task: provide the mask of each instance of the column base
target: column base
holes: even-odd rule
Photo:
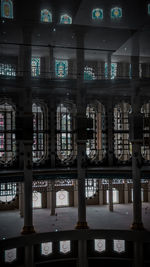
[[[133,230],[144,230],[144,228],[143,223],[131,223],[133,224],[129,227]]]
[[[22,235],[23,233],[23,235],[35,233],[35,231],[34,226],[24,226],[21,232]]]
[[[88,224],[87,226],[87,222],[77,222],[77,225],[76,223],[75,229],[89,229]]]

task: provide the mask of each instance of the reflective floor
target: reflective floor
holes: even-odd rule
[[[133,204],[114,204],[114,212],[109,212],[108,205],[98,206],[87,206],[87,220],[88,224],[91,229],[112,229],[129,230],[132,222],[132,214]],[[71,230],[75,227],[77,220],[77,208],[73,207],[68,207],[64,208],[56,208],[56,216],[50,216],[50,209],[34,209],[33,214],[33,220],[36,232],[60,231],[65,230]],[[20,232],[23,226],[23,218],[21,218],[18,210],[14,211],[0,211],[0,239],[5,238],[14,237],[20,235]],[[143,223],[145,228],[150,231],[150,203],[142,203],[142,209]]]

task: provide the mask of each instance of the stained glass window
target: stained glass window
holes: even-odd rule
[[[60,19],[60,23],[63,24],[72,24],[72,19],[69,15],[65,14],[63,15],[61,15]]]
[[[115,7],[111,9],[111,18],[113,19],[117,18],[121,18],[122,16],[122,8],[116,7]]]
[[[95,9],[93,9],[92,12],[92,19],[95,20],[102,20],[103,18],[103,9],[97,8]]]
[[[12,248],[14,249],[5,250],[5,262],[10,263],[16,260],[17,256],[17,249],[16,248]]]
[[[0,183],[0,201],[6,203],[7,203],[13,200],[16,196],[16,183]]]
[[[148,13],[150,16],[150,2],[148,5]]]
[[[95,251],[96,251],[100,253],[106,250],[106,240],[104,239],[95,239],[94,242],[94,247]]]
[[[132,152],[132,146],[130,142],[129,141],[129,113],[131,113],[131,105],[127,103],[123,102],[115,106],[114,111],[114,151],[116,158],[120,161],[127,161],[131,158]]]
[[[111,79],[114,79],[116,77],[117,73],[117,63],[111,63]],[[109,64],[105,63],[105,78],[108,78],[108,65]]]
[[[146,162],[149,162],[150,160],[150,146],[149,148],[150,142],[150,103],[148,103],[150,102],[146,103],[142,106],[141,111],[141,112],[144,116],[144,120],[143,137],[143,145],[141,147],[141,152],[142,156]]]
[[[85,190],[86,198],[91,198],[95,196],[98,189],[98,181],[95,179],[85,179]]]
[[[57,191],[56,196],[56,207],[65,206],[69,206],[69,192],[65,190],[59,190],[61,191]]]
[[[93,70],[93,68],[86,66],[84,69],[84,80],[95,80],[96,79],[95,74]]]
[[[100,102],[96,101],[96,103],[90,104],[89,103],[86,110],[86,114],[87,118],[92,118],[93,120],[93,139],[91,139],[87,140],[86,145],[86,153],[89,159],[94,160],[100,161],[105,157],[106,151],[106,144],[105,121],[105,109],[103,105]]]
[[[41,160],[42,160],[46,153],[46,148],[45,144],[46,138],[45,129],[46,131],[45,119],[46,115],[44,112],[44,108],[43,106],[39,104],[33,103],[32,107],[33,117],[33,154],[33,162],[38,162]],[[44,115],[44,114],[45,114],[45,118]]]
[[[68,159],[72,152],[72,118],[70,110],[62,104],[60,104],[57,108],[57,154],[58,156],[62,161]]]
[[[71,250],[71,244],[70,240],[66,240],[64,241],[60,241],[60,252],[65,254],[70,252]]]
[[[125,252],[125,240],[113,240],[113,250],[119,253]]]
[[[68,61],[66,60],[56,60],[55,63],[55,72],[57,77],[61,78],[65,78],[68,74]]]
[[[31,62],[31,73],[32,77],[38,77],[40,74],[40,58],[38,57],[32,57]]]
[[[7,103],[1,104],[0,105],[0,163],[6,165],[13,162],[12,161],[15,159],[16,153],[16,146],[15,127],[15,111],[13,107],[6,102]]]
[[[52,15],[50,11],[46,9],[42,9],[44,10],[41,10],[41,22],[52,22]]]
[[[7,76],[16,76],[16,70],[15,66],[14,66],[10,64],[6,64],[0,63],[0,75]]]
[[[13,17],[13,2],[10,0],[1,0],[1,17],[6,18],[12,19]]]
[[[45,242],[47,243],[42,243],[41,246],[41,254],[45,256],[47,256],[51,254],[52,252],[52,242]]]

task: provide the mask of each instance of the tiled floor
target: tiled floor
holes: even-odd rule
[[[132,204],[115,204],[114,207],[114,212],[110,212],[107,205],[101,206],[87,206],[87,220],[88,224],[91,229],[129,229],[132,222],[132,208],[133,208]],[[37,232],[44,232],[60,230],[69,230],[74,229],[77,221],[77,208],[73,207],[65,208],[57,208],[56,210],[57,216],[50,216],[50,209],[34,209],[33,216],[34,225]],[[0,239],[12,237],[20,235],[20,232],[23,226],[23,218],[20,218],[19,211],[4,211],[0,213]],[[146,229],[150,231],[150,203],[143,203],[142,206],[143,222]]]

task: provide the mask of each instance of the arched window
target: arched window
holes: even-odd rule
[[[33,153],[33,162],[35,162],[36,163],[41,161],[46,155],[46,149],[47,137],[45,132],[47,127],[46,126],[46,112],[43,105],[35,103],[34,102],[32,106],[33,118]]]
[[[87,107],[86,112],[86,116],[93,119],[93,139],[87,140],[86,147],[86,152],[87,156],[91,159],[95,159],[99,161],[100,161],[105,157],[106,151],[106,146],[105,121],[105,109],[103,105],[99,102],[98,101],[94,104],[89,104]]]
[[[95,80],[96,79],[95,74],[93,70],[93,68],[86,66],[84,69],[84,80]]]
[[[65,190],[61,189],[63,190],[57,191],[56,196],[56,207],[67,206],[69,206],[69,192]]]
[[[72,19],[69,15],[65,14],[64,14],[62,15],[61,15],[60,19],[60,23],[63,24],[72,24]]]
[[[13,17],[13,2],[10,0],[1,0],[1,17],[6,18],[12,19]]]
[[[16,74],[16,70],[15,66],[14,66],[10,64],[6,64],[0,63],[0,75],[5,76],[14,76],[15,78]]]
[[[113,201],[114,205],[115,203],[119,203],[119,192],[116,188],[112,188],[113,196]],[[109,190],[106,190],[106,203],[109,204]]]
[[[97,8],[96,8],[92,10],[92,19],[95,20],[102,20],[103,18],[103,9]]]
[[[122,16],[122,8],[116,7],[115,7],[111,9],[111,18],[113,19],[117,18],[121,18]]]
[[[33,201],[32,202],[32,207],[35,208],[42,208],[42,193],[35,191],[34,190],[32,194],[33,198],[32,196]]]
[[[150,2],[148,5],[148,15],[150,15]]]
[[[67,77],[68,73],[68,61],[66,60],[56,60],[55,63],[55,71],[56,77],[60,78],[64,78]]]
[[[117,63],[111,63],[111,79],[114,79],[116,77],[117,73]],[[105,78],[108,78],[108,65],[109,64],[105,63]]]
[[[16,194],[16,183],[0,183],[0,201],[4,203],[6,203],[11,202],[14,198],[15,200]]]
[[[95,179],[85,179],[85,194],[87,199],[95,197],[98,189],[98,181]]]
[[[123,102],[115,106],[114,111],[114,152],[116,157],[119,161],[124,162],[128,161],[131,157],[132,153],[132,146],[130,142],[129,141],[129,123],[128,119],[129,117],[129,113],[131,113],[131,105],[127,103]]]
[[[6,102],[2,104],[0,104],[0,164],[7,165],[11,163],[15,159],[16,153],[16,145],[15,126],[15,111],[12,105],[11,105]]]
[[[52,14],[49,10],[45,9],[44,9],[42,10],[41,11],[41,22],[52,22]]]
[[[40,66],[41,60],[40,62],[40,57],[32,57],[31,62],[31,76],[34,77],[38,77],[40,74]]]
[[[141,152],[142,156],[145,160],[149,162],[150,160],[150,101],[149,103],[145,103],[142,107],[141,109],[141,113],[143,113],[144,117],[144,126],[143,133],[144,137],[143,144],[141,147]]]
[[[70,155],[71,157],[72,149],[72,118],[71,114],[70,109],[63,104],[60,104],[57,108],[57,154],[60,160],[61,159],[63,161],[69,158]]]

